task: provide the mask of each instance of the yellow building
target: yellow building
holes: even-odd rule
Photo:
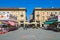
[[[49,20],[47,19],[51,17],[51,14],[55,14],[55,16],[59,15],[60,13],[60,8],[35,8],[33,12],[33,17],[36,23],[37,22],[38,23],[39,22],[41,28],[43,23],[43,22]]]
[[[17,16],[17,20],[20,26],[21,22],[26,22],[26,8],[0,8],[0,13],[9,13],[13,15]]]
[[[30,14],[30,20],[33,19],[33,14]]]

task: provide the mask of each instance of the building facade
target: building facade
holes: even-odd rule
[[[42,27],[43,22],[47,21],[51,16],[52,18],[52,15],[56,15],[54,16],[60,15],[60,8],[35,8],[33,12],[33,18],[35,21],[36,22],[40,24],[40,27]]]
[[[17,17],[17,22],[18,20],[19,26],[22,22],[25,23],[26,21],[26,8],[0,8],[0,13],[8,13],[13,15]]]
[[[33,14],[30,14],[30,20],[28,21],[33,22]]]
[[[33,19],[33,14],[30,14],[30,20]]]

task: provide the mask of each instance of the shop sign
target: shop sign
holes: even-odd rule
[[[2,14],[0,12],[0,19],[8,19],[9,18],[9,14],[8,13]]]

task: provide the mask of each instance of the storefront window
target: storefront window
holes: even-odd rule
[[[60,27],[60,23],[58,26]]]

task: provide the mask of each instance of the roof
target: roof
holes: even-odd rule
[[[60,10],[60,8],[36,8],[33,10]]]
[[[26,10],[26,8],[0,8],[0,11],[5,11],[16,10]]]

